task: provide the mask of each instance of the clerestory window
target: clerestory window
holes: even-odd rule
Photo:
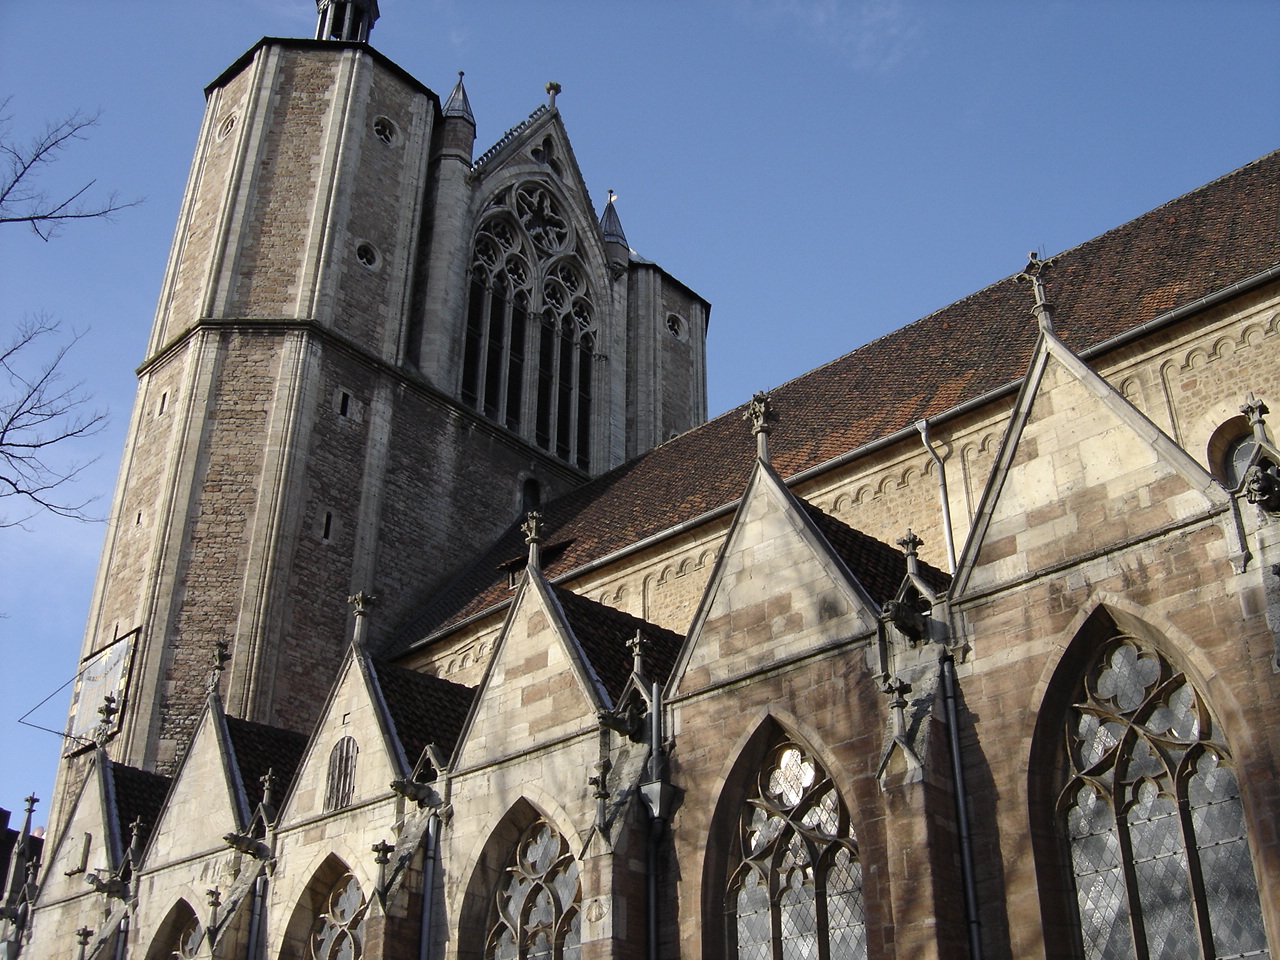
[[[729,956],[741,960],[776,960],[793,957],[820,960],[855,960],[868,956],[862,887],[862,869],[848,815],[833,783],[817,761],[799,744],[788,741],[773,747],[741,810],[736,853],[731,865],[726,901]]]
[[[485,956],[486,960],[581,960],[580,922],[581,893],[578,864],[562,835],[544,820],[539,819],[524,831],[497,887],[493,903]]]
[[[540,183],[528,182],[501,192],[489,204],[474,242],[467,312],[461,390],[462,400],[488,418],[522,435],[559,458],[586,470],[590,467],[593,406],[593,365],[597,335],[595,308],[580,248],[571,226],[548,189]]]
[[[1132,636],[1116,635],[1101,646],[1085,670],[1064,729],[1067,777],[1059,798],[1059,822],[1069,853],[1083,956],[1089,960],[1177,960],[1189,956],[1216,958],[1270,957],[1246,832],[1239,785],[1231,754],[1206,704],[1190,679],[1158,652]]]

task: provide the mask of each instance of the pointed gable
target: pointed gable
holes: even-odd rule
[[[960,594],[1005,582],[1175,525],[1225,501],[1226,495],[1207,472],[1051,333],[1044,334],[1035,354],[960,563],[957,581]]]
[[[726,681],[875,629],[878,603],[857,580],[812,519],[812,513],[789,490],[769,465],[759,462],[742,501],[690,631],[688,641],[671,686],[679,694]],[[871,546],[876,542],[844,527],[840,538],[855,558],[875,561],[865,565],[877,575],[872,579],[882,597],[888,600],[905,570],[904,558],[897,578],[880,574],[878,568],[886,563],[884,551]],[[834,534],[840,529],[827,522]]]
[[[291,790],[281,812],[280,824],[287,825],[387,794],[392,780],[405,776],[409,771],[391,734],[389,718],[365,656],[353,648],[344,662],[306,748]],[[335,763],[343,767],[343,788],[332,791]]]
[[[579,646],[561,606],[538,569],[530,567],[517,594],[463,732],[454,763],[454,769],[466,768],[523,753],[536,745],[595,728],[597,712],[607,704],[607,690]]]
[[[147,866],[151,868],[224,847],[223,837],[227,832],[244,830],[250,812],[244,807],[230,753],[222,711],[216,697],[211,699],[174,780],[174,784],[157,822],[147,854]]]

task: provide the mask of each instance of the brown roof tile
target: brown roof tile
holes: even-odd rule
[[[770,394],[780,419],[771,437],[772,464],[781,476],[789,477],[1017,380],[1024,375],[1036,337],[1030,289],[1011,276],[779,387]],[[1057,304],[1056,330],[1071,348],[1081,352],[1178,307],[1255,276],[1280,262],[1280,150],[1058,256],[1047,276],[1048,292]],[[569,546],[544,568],[549,580],[741,497],[753,462],[754,446],[739,407],[614,469],[542,508],[546,538]],[[392,653],[511,598],[499,565],[524,551],[515,525],[484,557],[426,605],[387,648]]]
[[[427,744],[435,743],[446,757],[452,753],[474,696],[474,689],[445,679],[408,670],[390,663],[376,662],[373,671],[409,765],[416,764]]]
[[[272,793],[273,803],[277,808],[288,791],[297,772],[306,748],[308,738],[304,735],[265,724],[227,716],[226,721],[229,738],[248,804],[248,812],[251,817],[265,797],[262,779],[270,770],[274,780]]]
[[[141,820],[140,842],[144,847],[158,821],[167,792],[172,782],[171,778],[148,772],[110,760],[110,767],[115,803],[115,812],[122,851],[127,851],[130,841],[132,824],[137,820]]]
[[[639,630],[649,642],[645,658],[645,673],[651,680],[666,683],[684,639],[678,634],[616,609],[573,593],[567,589],[552,587],[575,635],[615,706],[632,672],[633,656],[627,644]]]

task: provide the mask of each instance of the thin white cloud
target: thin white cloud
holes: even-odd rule
[[[856,69],[878,72],[890,69],[907,55],[920,31],[920,18],[913,5],[905,0],[736,0],[735,7],[739,15],[748,22],[768,30],[789,29],[804,41],[829,47]]]

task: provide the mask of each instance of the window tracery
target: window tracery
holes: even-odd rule
[[[524,831],[495,893],[485,956],[489,960],[581,960],[580,913],[581,894],[578,865],[563,836],[544,820],[539,819]]]
[[[788,740],[772,749],[742,809],[736,862],[732,865],[726,900],[730,956],[742,960],[773,960],[778,957],[829,960],[867,957],[861,862],[846,811],[832,780],[802,746]]]
[[[367,903],[359,883],[355,877],[348,873],[340,877],[326,894],[314,925],[310,942],[311,960],[360,960],[363,951]]]
[[[590,463],[594,350],[597,337],[595,309],[583,257],[572,228],[550,191],[542,184],[530,181],[500,192],[488,206],[474,243],[464,348],[461,394],[464,401],[488,418],[530,438],[542,448],[586,470]]]
[[[1083,952],[1087,960],[1171,960],[1191,954],[1214,958],[1269,957],[1237,780],[1231,756],[1203,699],[1189,679],[1157,652],[1131,636],[1117,635],[1102,646],[1089,664],[1068,717],[1065,731],[1068,777],[1059,800],[1059,820],[1069,852]]]

